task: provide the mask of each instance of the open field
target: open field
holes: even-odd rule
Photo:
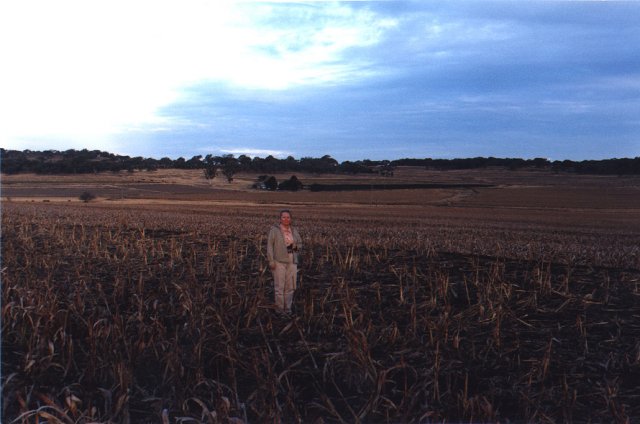
[[[280,193],[249,190],[255,176],[238,176],[231,185],[216,179],[210,184],[194,171],[166,171],[83,176],[48,177],[31,175],[2,176],[2,422],[161,422],[163,415],[171,422],[507,422],[634,422],[640,420],[640,213],[639,178],[558,175],[537,171],[506,172],[501,170],[434,172],[406,167],[392,177],[347,177],[365,184],[376,182],[477,183],[491,186],[479,188]],[[271,280],[265,260],[266,231],[282,207],[291,207],[306,245],[292,319],[273,312]],[[343,182],[344,176],[297,176],[304,182]],[[86,190],[99,197],[86,205],[77,199]]]

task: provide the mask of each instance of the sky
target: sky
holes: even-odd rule
[[[128,0],[23,0],[1,2],[0,12],[0,148],[20,150],[96,149],[130,156],[183,158],[226,154],[286,158],[331,156],[339,161],[368,159],[501,157],[584,160],[640,157],[640,1],[337,1],[260,2],[212,0]]]

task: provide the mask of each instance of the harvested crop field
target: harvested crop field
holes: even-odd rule
[[[180,199],[103,199],[85,204],[70,198],[13,196],[2,203],[2,346],[3,422],[162,422],[258,422],[635,422],[640,418],[640,208],[625,196],[636,188],[626,180],[605,180],[618,188],[609,191],[606,208],[594,194],[603,180],[577,180],[574,199],[567,196],[567,181],[548,187],[523,205],[506,193],[517,184],[478,173],[474,179],[497,187],[425,194],[418,190],[358,193],[351,199],[312,197],[312,193],[254,193],[236,189],[231,199],[205,200],[199,193]],[[272,282],[265,258],[266,231],[281,207],[291,207],[306,245],[292,318],[274,312]],[[546,204],[556,189],[564,203]],[[555,176],[535,177],[537,187]]]

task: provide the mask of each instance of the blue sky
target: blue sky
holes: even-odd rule
[[[99,149],[115,153],[156,158],[217,154],[302,157],[330,155],[339,160],[418,158],[509,157],[583,160],[640,156],[640,2],[592,1],[394,1],[316,2],[148,1],[27,1],[0,4],[0,146],[10,149]]]

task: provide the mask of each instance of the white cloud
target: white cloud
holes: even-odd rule
[[[381,20],[366,10],[359,11],[334,3],[271,4],[197,0],[180,2],[147,0],[90,2],[79,0],[45,1],[27,0],[18,2],[4,2],[0,8],[0,49],[4,64],[0,72],[0,112],[3,123],[0,133],[0,143],[10,148],[22,148],[27,139],[35,140],[56,138],[99,147],[117,134],[140,126],[164,128],[169,122],[155,114],[158,109],[179,99],[183,88],[204,81],[215,81],[245,88],[280,90],[299,85],[333,82],[352,76],[363,65],[342,57],[349,48],[367,46],[378,41],[384,29],[392,25],[393,21]]]
[[[227,154],[232,154],[236,156],[245,155],[251,157],[265,157],[270,155],[277,158],[285,158],[294,154],[291,152],[265,149],[247,148],[238,147],[240,148],[226,149],[220,149],[220,152]]]

